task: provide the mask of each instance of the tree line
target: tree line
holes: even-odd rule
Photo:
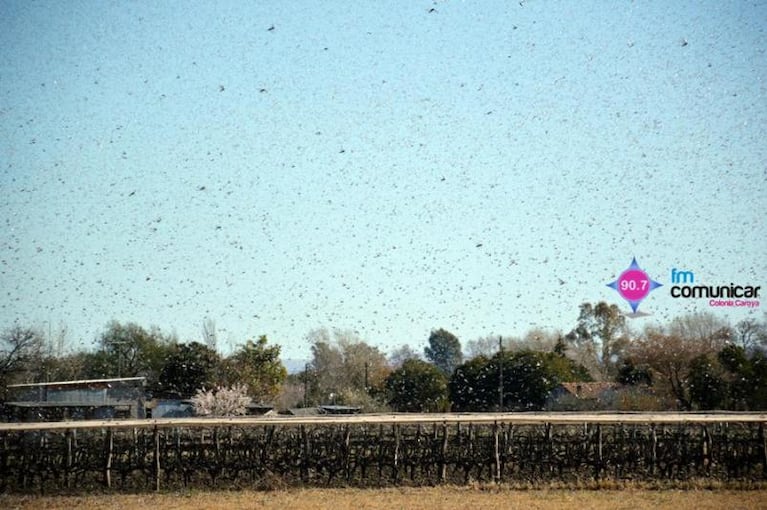
[[[733,326],[709,313],[697,313],[677,318],[662,326],[649,326],[638,332],[632,331],[617,305],[582,303],[576,324],[567,334],[535,330],[520,338],[491,336],[462,343],[452,332],[442,328],[431,331],[421,352],[405,344],[388,354],[362,340],[356,332],[321,328],[307,334],[312,356],[301,371],[289,375],[280,358],[281,347],[263,336],[245,341],[225,357],[216,350],[215,326],[208,320],[203,327],[203,341],[182,342],[156,328],[147,329],[132,323],[110,322],[91,350],[68,353],[57,351],[40,331],[15,325],[0,333],[0,388],[19,383],[145,376],[149,395],[160,398],[190,398],[204,390],[240,388],[254,401],[272,404],[281,409],[332,404],[362,407],[366,412],[385,411],[421,412],[444,411],[511,411],[595,408],[628,410],[767,409],[767,320],[746,319]],[[597,381],[614,390],[610,398],[600,402],[570,394],[552,404],[552,392],[566,383],[576,383],[579,388]]]

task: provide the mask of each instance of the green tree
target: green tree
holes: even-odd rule
[[[216,383],[221,359],[217,352],[211,348],[198,342],[175,345],[160,371],[157,392],[165,395],[184,398],[188,398],[194,395],[197,390],[212,388]]]
[[[564,357],[552,352],[539,352],[527,351],[518,353],[500,354],[494,358],[494,364],[503,363],[504,401],[504,409],[518,411],[543,409],[550,393],[553,389],[563,382],[590,381],[591,377],[586,369],[568,358]]]
[[[174,337],[163,335],[158,328],[147,330],[134,323],[121,324],[115,320],[108,324],[106,329],[99,339],[96,352],[89,356],[86,368],[87,376],[91,378],[134,377],[146,377],[148,387],[155,387],[160,373],[167,357],[174,350],[176,342]]]
[[[754,375],[751,360],[747,355],[744,347],[733,344],[728,344],[720,350],[716,357],[719,364],[725,371],[724,379],[726,380],[728,401],[727,405],[729,409],[747,410],[749,406],[749,397],[753,390]]]
[[[631,358],[626,358],[618,371],[617,380],[620,384],[633,386],[638,385],[646,385],[648,386],[652,384],[652,374],[649,368],[645,366],[636,366]]]
[[[424,350],[425,358],[432,363],[448,377],[452,374],[456,367],[461,364],[463,358],[460,341],[455,335],[444,329],[431,331],[428,341],[428,345]]]
[[[729,388],[724,376],[724,371],[716,357],[709,354],[703,354],[691,360],[687,383],[689,390],[689,398],[692,405],[702,410],[722,409],[727,407]]]
[[[247,385],[249,396],[264,402],[272,402],[280,392],[281,385],[287,379],[287,371],[280,359],[281,346],[277,345],[267,346],[268,341],[266,335],[261,335],[256,342],[249,340],[232,354],[225,362],[225,377],[226,385],[233,386],[239,383]]]
[[[479,356],[457,367],[449,383],[450,397],[455,411],[487,411],[499,408],[503,393],[503,410],[534,410],[543,408],[552,389],[562,382],[590,381],[591,377],[586,369],[568,358],[553,352],[538,352],[532,351],[510,352],[505,351],[490,358]]]
[[[754,411],[762,411],[767,410],[767,357],[763,351],[756,350],[750,357],[750,375],[748,383],[751,390],[747,396],[747,401],[748,409]]]
[[[448,384],[449,395],[453,410],[457,412],[486,411],[493,409],[499,402],[499,374],[490,363],[491,359],[484,355],[477,355],[456,368],[451,377]]]
[[[389,405],[394,409],[401,412],[435,412],[444,410],[448,407],[447,394],[447,380],[443,372],[433,365],[424,361],[416,359],[407,359],[401,367],[395,370],[387,377],[385,384]]]

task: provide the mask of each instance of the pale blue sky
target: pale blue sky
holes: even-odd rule
[[[307,357],[306,333],[317,327],[351,329],[386,351],[405,342],[421,349],[431,329],[446,327],[465,342],[489,334],[520,335],[533,326],[569,330],[576,322],[579,303],[604,300],[630,309],[607,284],[627,268],[633,255],[653,279],[668,285],[671,267],[693,271],[702,284],[766,284],[767,218],[767,4],[760,2],[614,2],[434,2],[40,2],[0,1],[0,326],[66,324],[72,342],[88,346],[111,319],[158,327],[185,340],[199,340],[203,318],[214,318],[224,345],[262,334],[283,346],[283,358]],[[712,310],[705,301],[674,301],[665,286],[653,292],[639,308],[654,315],[631,322],[636,327],[689,312]],[[738,321],[745,311],[713,309],[718,315]]]

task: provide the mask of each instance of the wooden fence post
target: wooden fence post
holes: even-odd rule
[[[395,484],[399,479],[399,464],[400,442],[400,432],[398,424],[394,424],[393,427],[394,431],[395,443],[394,457],[393,461],[394,469],[394,478]]]
[[[596,471],[597,475],[596,479],[600,478],[603,465],[602,437],[602,431],[601,424],[598,423],[596,426],[596,437],[597,443],[596,447],[597,459],[597,466]]]
[[[508,427],[504,428],[503,440],[504,444],[503,449],[502,468],[503,472],[507,470],[507,465],[510,465],[512,470],[514,465],[513,457],[512,453],[514,434],[514,426],[512,422]]]
[[[656,430],[656,426],[653,422],[651,425],[651,475],[655,475],[657,467],[657,445],[658,443]]]
[[[154,451],[153,458],[154,462],[155,480],[155,489],[158,493],[161,488],[161,476],[160,453],[160,440],[159,429],[156,425],[153,432],[154,446]]]
[[[352,476],[351,465],[351,451],[350,445],[351,433],[349,425],[347,424],[344,431],[344,474],[347,481],[351,480]]]
[[[442,443],[441,448],[440,471],[439,477],[441,483],[445,483],[446,479],[447,463],[447,455],[449,436],[447,423],[443,423],[442,428]]]
[[[384,425],[379,423],[378,446],[378,481],[380,485],[382,479],[383,473],[384,447]]]
[[[65,433],[66,443],[66,456],[65,479],[65,487],[70,489],[71,485],[71,472],[73,464],[73,432],[71,429],[67,429]]]
[[[705,423],[702,427],[702,466],[705,472],[708,472],[710,465],[710,436],[707,429]]]
[[[550,473],[554,470],[553,453],[552,428],[551,422],[546,422],[544,428],[545,435],[546,441],[546,454],[548,466],[548,472]]]
[[[499,426],[497,421],[493,424],[494,444],[495,471],[495,479],[496,483],[500,483],[502,474],[501,471],[500,439],[499,436]]]
[[[113,431],[110,427],[106,430],[105,449],[105,484],[107,488],[111,488],[111,474],[113,451]]]
[[[308,433],[304,425],[300,425],[301,445],[301,477],[303,482],[308,482],[309,478],[309,442]]]

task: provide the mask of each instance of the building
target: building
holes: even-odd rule
[[[282,414],[305,417],[327,415],[339,415],[360,414],[363,407],[355,406],[331,405],[321,405],[316,407],[296,408],[291,408],[286,410]]]
[[[144,402],[146,381],[144,377],[126,378],[102,379],[9,385],[7,389],[8,400],[5,405],[9,421],[49,421],[124,418],[145,418]]]
[[[549,410],[576,410],[580,411],[601,409],[610,407],[623,385],[612,382],[568,382],[560,384],[551,391],[547,399],[546,408]]]

